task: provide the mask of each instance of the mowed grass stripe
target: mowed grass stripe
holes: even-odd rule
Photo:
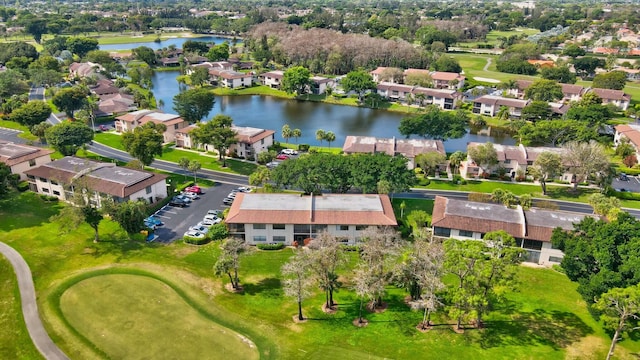
[[[95,276],[77,283],[66,290],[60,300],[60,306],[63,314],[71,325],[111,358],[147,358],[220,359],[224,358],[255,359],[260,358],[254,344],[246,341],[238,334],[205,318],[168,285],[158,280],[143,276],[122,274]]]

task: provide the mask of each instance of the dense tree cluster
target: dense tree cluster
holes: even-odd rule
[[[336,193],[344,193],[353,188],[358,189],[364,193],[378,193],[378,183],[383,182],[389,183],[389,192],[399,192],[406,191],[415,181],[415,176],[413,172],[407,169],[407,159],[400,156],[391,156],[384,154],[355,154],[346,156],[326,153],[312,153],[285,161],[271,171],[270,179],[278,186],[286,188],[294,187],[300,189],[306,193],[320,194],[324,189]]]
[[[287,65],[298,65],[303,66],[315,73],[344,74],[362,67],[367,68],[382,66],[409,68],[428,68],[430,57],[404,40],[390,40],[374,38],[367,35],[357,34],[343,34],[336,31],[324,29],[312,29],[306,30],[297,26],[290,26],[280,23],[265,23],[257,26],[248,33],[247,45],[253,51],[258,50],[257,58],[271,60]]]

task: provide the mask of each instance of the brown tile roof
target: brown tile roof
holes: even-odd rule
[[[571,84],[560,83],[562,90],[563,94],[575,94],[579,95],[583,93],[586,89],[584,87],[579,85]]]
[[[475,103],[487,104],[497,106],[504,106],[516,108],[523,108],[528,104],[528,100],[515,99],[498,96],[490,95],[483,95],[473,100],[474,104]]]
[[[327,194],[320,196],[301,196],[297,194],[270,194],[238,193],[225,221],[229,224],[284,224],[353,225],[388,226],[396,226],[397,222],[388,196],[375,194]]]
[[[282,79],[284,74],[282,71],[276,70],[277,71],[272,71],[261,74],[260,77],[271,77],[277,79]]]
[[[66,157],[27,171],[26,170],[25,174],[57,181],[64,184],[72,184],[77,177],[81,177],[85,179],[88,187],[93,190],[102,193],[124,198],[151,185],[155,184],[166,179],[167,175],[154,173],[138,170],[118,167],[111,163],[105,163],[70,157]]]
[[[399,84],[387,82],[382,82],[377,85],[377,89],[379,90],[388,91],[394,91],[410,93],[414,87],[414,86]]]
[[[379,75],[383,73],[389,67],[377,67],[376,69],[370,72],[370,74]]]
[[[623,100],[630,101],[630,95],[624,93],[624,91],[618,90],[607,89],[595,88],[590,89],[602,99],[605,100]]]
[[[435,71],[431,73],[431,78],[434,80],[446,81],[450,81],[463,78],[459,73],[449,72],[445,72]]]
[[[426,69],[419,69],[409,68],[404,71],[404,75],[416,74],[417,75],[426,75],[431,76],[431,71],[430,71]]]
[[[10,167],[24,162],[44,156],[46,156],[54,152],[53,150],[40,148],[32,146],[20,144],[16,144],[11,142],[0,141],[0,162],[5,164]]]
[[[640,148],[640,131],[628,125],[624,124],[623,125],[619,125],[615,126],[615,130],[620,133],[625,134],[623,135],[630,140],[637,148]]]
[[[558,227],[567,230],[572,230],[574,224],[591,215],[579,213],[534,208],[524,211],[520,208],[507,208],[501,204],[481,203],[436,196],[432,218],[432,226],[453,229],[485,233],[492,231],[503,230],[515,237],[547,242],[551,240],[552,230]]]
[[[247,127],[240,127],[232,126],[232,129],[237,132],[236,140],[239,142],[249,144],[253,144],[265,138],[273,135],[276,131]]]
[[[389,155],[393,156],[399,153],[409,158],[413,158],[417,155],[422,153],[433,152],[433,151],[445,154],[444,145],[442,141],[438,140],[408,139],[384,138],[379,138],[363,136],[347,136],[343,147],[343,151],[348,154],[353,153],[370,153],[383,152]]]

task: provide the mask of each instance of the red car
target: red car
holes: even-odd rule
[[[285,160],[289,159],[289,156],[284,154],[280,154],[275,158],[278,160]]]
[[[184,191],[189,192],[195,193],[198,194],[202,194],[202,191],[200,187],[196,186],[192,186],[185,188]]]

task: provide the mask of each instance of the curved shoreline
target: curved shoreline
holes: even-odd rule
[[[30,336],[34,344],[38,350],[46,359],[55,360],[70,360],[55,344],[49,336],[44,327],[39,315],[36,301],[35,290],[33,281],[29,266],[24,259],[15,249],[0,241],[0,251],[12,265],[17,278],[20,294],[22,311],[25,323]]]

